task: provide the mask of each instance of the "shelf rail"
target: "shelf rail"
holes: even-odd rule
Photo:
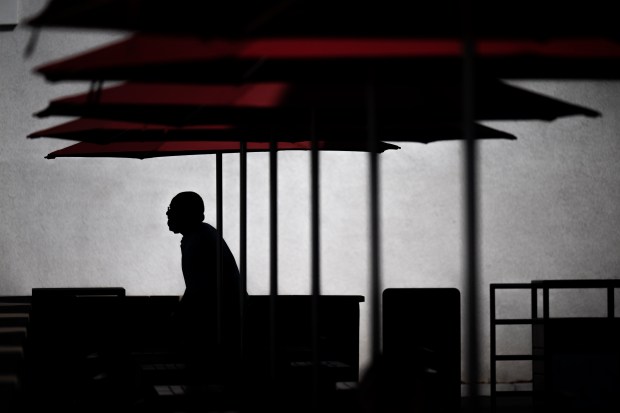
[[[509,396],[521,396],[534,397],[534,391],[497,391],[497,362],[506,361],[529,361],[540,360],[544,358],[544,352],[527,354],[497,354],[497,342],[496,337],[498,325],[542,325],[551,318],[550,313],[550,290],[555,289],[607,289],[607,318],[615,318],[615,289],[620,288],[620,279],[575,279],[571,280],[534,280],[529,283],[490,283],[490,383],[491,411],[496,413],[498,397]],[[531,318],[497,318],[496,310],[497,290],[530,290]],[[542,294],[542,317],[538,313],[538,296],[540,290]]]

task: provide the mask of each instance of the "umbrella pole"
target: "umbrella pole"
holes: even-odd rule
[[[243,139],[240,143],[240,257],[239,261],[240,265],[240,289],[239,293],[240,313],[240,352],[239,354],[241,366],[243,365],[244,356],[245,324],[245,303],[247,287],[247,142]]]
[[[312,300],[312,328],[313,372],[313,407],[315,411],[319,411],[320,354],[319,341],[319,313],[320,315],[319,302],[321,293],[320,270],[320,213],[319,190],[320,184],[319,161],[319,146],[315,128],[315,115],[313,111],[311,118],[311,222],[311,260],[312,280],[311,284]]]
[[[278,292],[278,245],[277,236],[278,226],[277,189],[278,185],[277,178],[277,141],[272,137],[269,150],[270,158],[270,377],[275,386],[277,360],[276,331],[276,307]]]
[[[478,325],[477,321],[478,301],[477,287],[478,281],[478,200],[477,196],[478,182],[478,173],[477,169],[478,155],[477,142],[474,135],[474,123],[475,119],[474,102],[474,71],[475,45],[473,27],[473,0],[462,0],[463,48],[464,53],[462,98],[465,141],[464,177],[465,203],[465,235],[466,239],[465,252],[465,261],[466,265],[464,282],[467,314],[466,318],[467,348],[467,358],[470,410],[474,412],[478,411]]]
[[[216,221],[217,231],[216,256],[217,282],[216,280],[217,296],[217,343],[220,347],[222,343],[222,292],[223,270],[223,212],[222,169],[222,154],[217,152],[216,157],[216,208],[217,214]]]
[[[370,303],[371,365],[377,365],[381,353],[381,322],[380,318],[381,300],[380,257],[380,227],[379,218],[380,214],[379,189],[379,161],[377,151],[376,123],[374,78],[374,74],[371,67],[368,73],[368,80],[366,89],[367,109],[367,124],[369,155],[369,186],[370,208],[370,268],[369,299]]]

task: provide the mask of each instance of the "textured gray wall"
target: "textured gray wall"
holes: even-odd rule
[[[32,287],[83,286],[124,286],[129,294],[181,294],[184,288],[180,268],[179,236],[168,232],[164,213],[171,197],[181,190],[195,190],[207,198],[209,222],[215,222],[214,156],[206,156],[145,160],[84,159],[46,160],[43,156],[70,143],[50,139],[28,140],[26,135],[68,119],[35,119],[32,114],[44,108],[50,99],[87,90],[86,84],[47,84],[32,72],[32,68],[122,37],[123,33],[44,30],[32,58],[22,57],[31,32],[20,26],[14,31],[0,33],[0,295],[29,294]],[[495,122],[487,124],[518,135],[518,141],[481,142],[482,242],[480,318],[482,326],[482,375],[488,380],[488,282],[528,282],[533,279],[584,278],[618,278],[620,259],[616,246],[620,245],[620,138],[620,82],[517,81],[511,83],[601,111],[602,118],[567,118],[551,122]],[[382,154],[383,269],[384,287],[462,287],[462,147],[460,141],[428,144],[404,143],[401,150]],[[322,155],[322,269],[324,294],[367,294],[368,252],[367,157],[360,153],[326,153]],[[280,153],[280,291],[285,294],[309,294],[309,153]],[[249,158],[249,293],[268,294],[269,250],[268,155],[252,154]],[[238,163],[235,154],[224,156],[225,200],[225,237],[238,257]],[[559,303],[558,313],[595,312],[596,300],[578,294]],[[508,295],[503,300],[497,314],[518,315],[529,309],[528,296]],[[516,352],[528,351],[528,334],[503,332],[499,343]],[[498,373],[502,381],[528,380],[527,368],[517,367]],[[361,324],[362,363],[366,363],[368,303],[364,303]],[[41,0],[22,1],[21,16],[32,16],[45,3]]]

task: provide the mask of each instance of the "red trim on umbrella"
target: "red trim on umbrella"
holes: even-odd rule
[[[235,129],[232,125],[194,125],[182,127],[176,127],[147,123],[139,123],[97,119],[91,119],[81,118],[32,133],[27,137],[33,138],[61,136],[64,134],[76,133],[95,130],[106,131],[123,131],[128,130],[135,131],[139,130],[148,131],[174,132],[179,130],[190,131],[222,131]]]

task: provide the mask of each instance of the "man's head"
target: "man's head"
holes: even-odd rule
[[[171,232],[183,234],[188,229],[204,221],[204,203],[200,195],[194,192],[181,192],[174,197],[171,201],[167,211],[168,225]]]

